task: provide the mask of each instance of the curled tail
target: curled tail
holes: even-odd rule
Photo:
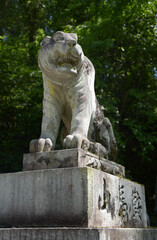
[[[98,102],[97,103],[97,108],[94,121],[94,138],[93,140],[101,144],[101,149],[104,149],[104,157],[107,158],[112,161],[115,161],[115,159],[117,151],[117,145],[115,137],[113,131],[112,125],[109,119],[105,117],[102,111]]]

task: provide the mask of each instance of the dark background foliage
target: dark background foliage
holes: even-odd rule
[[[119,163],[125,165],[127,173],[127,177],[139,182],[145,184],[146,188],[148,211],[151,213],[153,206],[152,196],[154,195],[155,183],[155,178],[157,174],[156,149],[157,143],[156,137],[157,127],[156,121],[157,113],[157,95],[156,91],[157,79],[157,28],[157,2],[144,0],[116,0],[118,1],[108,0],[104,1],[100,0],[56,0],[52,1],[46,0],[1,0],[0,5],[0,85],[0,132],[1,136],[0,153],[0,172],[5,172],[20,171],[22,168],[22,156],[24,152],[28,152],[29,140],[39,137],[42,112],[42,94],[43,90],[41,73],[37,64],[37,54],[40,48],[40,43],[45,35],[50,35],[59,30],[78,33],[79,42],[83,48],[85,54],[94,64],[96,71],[96,84],[95,82],[96,93],[105,115],[110,119],[113,125],[119,149],[117,160]]]

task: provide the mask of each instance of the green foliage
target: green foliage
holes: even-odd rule
[[[0,38],[0,73],[1,77],[0,100],[0,130],[1,134],[0,157],[0,172],[16,171],[21,169],[22,163],[21,159],[24,152],[28,152],[28,141],[33,137],[39,136],[41,119],[42,101],[42,83],[41,74],[37,66],[37,54],[41,41],[46,33],[39,28],[35,30],[36,34],[33,38],[33,42],[29,42],[29,34],[25,34],[17,28],[18,36],[11,31],[9,26],[5,24],[6,19],[4,18],[4,27],[2,36]],[[24,22],[19,24],[24,27]],[[8,22],[11,20],[8,15]]]
[[[149,185],[154,179],[156,173],[157,166],[155,157],[157,144],[156,139],[156,119],[157,115],[156,100],[157,69],[156,71],[157,57],[157,38],[156,23],[157,1],[133,0],[129,1],[125,0],[107,0],[103,1],[99,0],[67,0],[63,1],[59,0],[52,1],[46,0],[25,0],[21,1],[15,0],[2,0],[0,10],[1,17],[0,28],[0,73],[1,77],[0,100],[0,129],[2,142],[0,146],[0,168],[2,172],[7,171],[16,171],[21,169],[22,155],[24,151],[28,152],[28,144],[30,140],[39,136],[40,129],[42,102],[42,81],[41,74],[37,65],[37,53],[40,47],[40,42],[45,35],[52,35],[55,31],[60,30],[77,33],[85,54],[94,64],[96,71],[96,91],[99,101],[103,107],[104,113],[111,121],[114,127],[119,149],[117,161],[125,165],[130,172],[128,173],[136,180],[145,183],[151,193],[153,185]]]

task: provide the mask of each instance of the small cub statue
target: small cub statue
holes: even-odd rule
[[[77,35],[73,33],[65,33],[58,30],[52,37],[46,36],[41,43],[41,49],[38,58],[38,63],[42,72],[44,88],[42,125],[40,138],[30,141],[30,152],[32,153],[37,152],[50,151],[55,148],[56,140],[58,135],[61,119],[65,125],[61,132],[63,147],[68,149],[73,148],[81,148],[86,151],[90,151],[104,158],[114,161],[117,150],[116,141],[113,132],[112,126],[108,118],[105,118],[99,105],[95,95],[94,85],[95,77],[95,71],[93,65],[88,58],[84,55],[81,47],[77,42]]]

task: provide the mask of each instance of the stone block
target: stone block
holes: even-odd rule
[[[75,149],[57,150],[49,152],[41,152],[24,154],[23,161],[23,171],[34,170],[50,169],[57,168],[80,167],[86,167],[86,166],[90,167],[107,172],[114,175],[119,175],[123,177],[125,176],[125,169],[123,166],[116,163],[103,158],[89,152],[86,152],[81,149]]]
[[[0,229],[0,239],[3,240],[57,240],[156,240],[157,238],[157,229],[145,229],[137,228],[139,229],[123,228],[120,229],[116,228],[113,229],[109,228],[110,229],[102,228],[49,228],[11,228],[9,229]]]
[[[0,174],[0,227],[31,226],[64,226],[103,227],[146,227],[146,212],[144,186],[130,181],[92,168],[85,167],[83,168],[64,168],[47,170],[27,171],[18,173]]]

